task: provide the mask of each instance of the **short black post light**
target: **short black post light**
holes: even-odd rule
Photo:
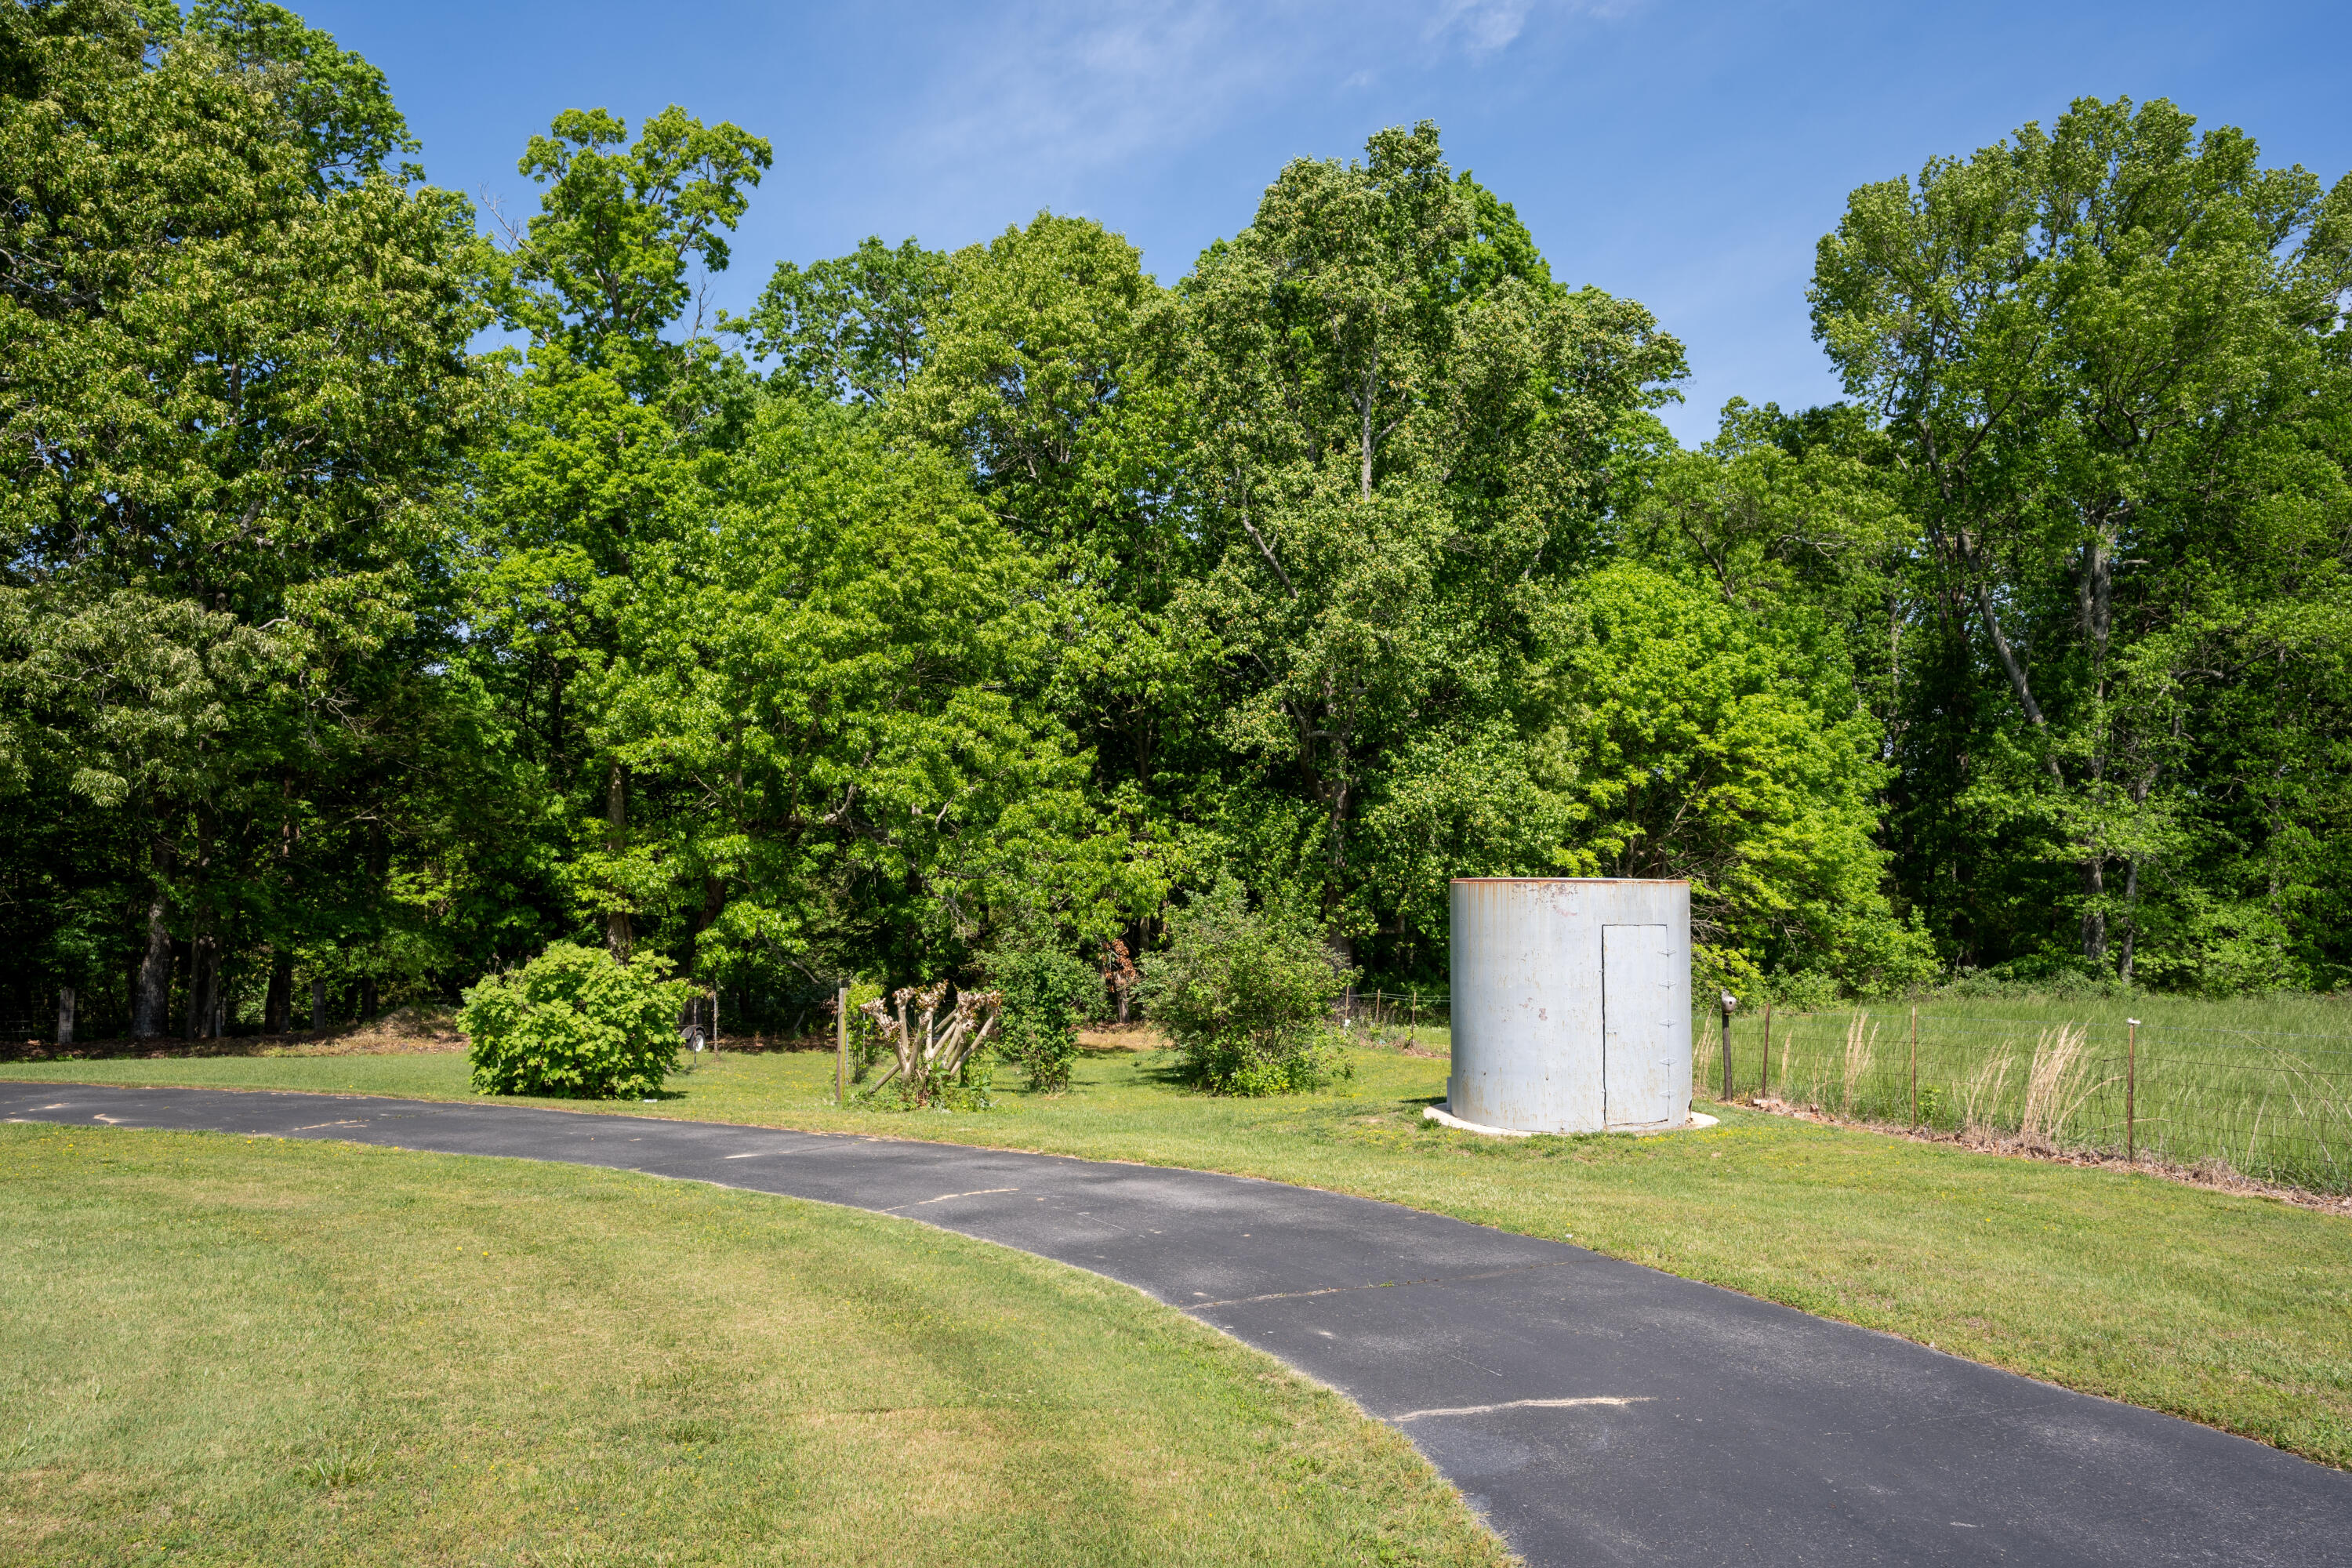
[[[1731,1047],[1731,1016],[1737,1005],[1737,998],[1727,990],[1719,993],[1722,1023],[1721,1031],[1723,1074],[1722,1100],[1727,1103],[1732,1100],[1734,1093],[1734,1068]]]

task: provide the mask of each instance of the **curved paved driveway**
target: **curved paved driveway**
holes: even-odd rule
[[[2352,1477],[2201,1426],[2050,1386],[1886,1337],[1591,1253],[1380,1203],[1234,1176],[918,1142],[498,1106],[333,1096],[0,1083],[0,1118],[351,1141],[427,1151],[571,1162],[716,1183],[905,1215],[1114,1277],[1283,1360],[1401,1427],[1532,1564],[1738,1563],[2322,1564],[2352,1562]]]

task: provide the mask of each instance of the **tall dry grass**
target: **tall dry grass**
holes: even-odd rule
[[[1875,1058],[1879,1030],[1864,1011],[1854,1015],[1847,1032],[1842,1067],[1842,1107],[1850,1113],[1856,1107],[1859,1089],[1867,1079]]]
[[[1963,1126],[1972,1132],[1987,1131],[1992,1124],[2002,1100],[2006,1080],[2015,1066],[2014,1054],[2004,1045],[2000,1050],[1985,1058],[1959,1086]]]
[[[2087,1029],[2063,1024],[2040,1033],[2027,1075],[2024,1103],[2021,1113],[2020,1136],[2026,1143],[2053,1150],[2061,1145],[2065,1129],[2089,1097],[2112,1080],[2092,1081],[2093,1060],[2087,1050]]]

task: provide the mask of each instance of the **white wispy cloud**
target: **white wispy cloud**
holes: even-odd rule
[[[982,165],[1050,183],[1182,150],[1258,104],[1279,104],[1287,95],[1365,84],[1451,54],[1483,60],[1511,47],[1539,9],[1598,17],[1623,9],[1628,0],[1015,0],[1015,4],[968,13],[950,62],[923,90],[909,122],[908,152],[943,174],[970,178]]]
[[[978,33],[976,53],[953,64],[953,86],[933,98],[915,133],[925,149],[949,164],[997,160],[1034,174],[1044,167],[1061,176],[1121,163],[1154,151],[1171,151],[1196,139],[1244,100],[1280,89],[1302,68],[1292,20],[1298,7],[1125,0],[1089,4],[1046,0],[1009,9]]]
[[[1602,22],[1622,17],[1640,8],[1646,0],[1439,0],[1423,35],[1430,41],[1455,40],[1472,57],[1485,57],[1504,49],[1520,37],[1531,15],[1540,8]]]
[[[1530,0],[1442,0],[1436,16],[1429,22],[1424,36],[1434,40],[1456,36],[1472,54],[1488,54],[1506,47],[1521,35],[1530,8]]]

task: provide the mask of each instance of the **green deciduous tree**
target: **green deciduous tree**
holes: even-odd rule
[[[635,912],[669,903],[675,868],[661,865],[659,825],[646,822],[633,766],[648,727],[645,638],[663,617],[645,570],[699,519],[687,497],[698,478],[739,436],[750,404],[749,382],[703,332],[699,309],[682,336],[673,335],[694,296],[694,270],[723,271],[730,258],[726,237],[772,159],[768,143],[727,123],[708,127],[674,105],[646,122],[632,144],[625,122],[603,110],[567,110],[529,144],[519,168],[544,185],[540,209],[512,237],[497,295],[504,321],[530,334],[529,358],[510,388],[515,416],[470,489],[471,565],[465,581],[476,663],[544,784],[562,800],[551,821],[561,884],[579,908],[601,918],[609,952],[625,959],[635,942]]]
[[[727,237],[773,157],[769,143],[726,122],[709,127],[674,104],[644,123],[635,142],[627,146],[626,122],[603,110],[567,110],[555,118],[549,134],[531,138],[519,169],[544,186],[539,210],[513,237],[499,302],[506,321],[580,365],[607,371],[640,399],[669,391],[705,328],[694,273],[724,271],[731,258]],[[684,341],[665,337],[691,303],[698,308]]]
[[[929,357],[932,323],[950,299],[951,269],[945,256],[920,247],[911,237],[893,250],[870,236],[851,255],[817,261],[805,269],[790,261],[780,262],[749,317],[727,323],[756,358],[777,360],[779,378],[813,395],[865,405],[876,404],[911,383]]]
[[[373,68],[274,6],[202,5],[187,19],[100,4],[0,6],[8,92],[0,101],[0,164],[10,196],[0,215],[0,420],[11,479],[1,507],[11,686],[24,695],[16,775],[62,784],[58,811],[115,813],[110,863],[65,869],[68,883],[112,882],[140,952],[131,1014],[137,1033],[161,1029],[178,943],[192,1030],[212,1030],[224,956],[265,942],[279,966],[339,865],[381,868],[381,857],[350,855],[394,815],[382,774],[407,742],[399,670],[424,651],[417,606],[436,546],[432,495],[477,427],[485,399],[463,345],[485,320],[478,287],[483,258],[465,203],[383,167],[406,135]]]
[[[1629,563],[1601,569],[1578,585],[1573,630],[1556,644],[1540,675],[1546,723],[1532,735],[1535,776],[1557,791],[1571,821],[1558,863],[1570,875],[1691,878],[1694,934],[1705,959],[1730,980],[1761,968],[1830,974],[1856,988],[1898,986],[1925,977],[1933,961],[1922,941],[1895,921],[1883,892],[1885,856],[1875,841],[1879,728],[1860,699],[1837,627],[1811,606],[1786,605],[1769,619],[1752,616],[1717,593]]]
[[[2342,304],[2352,276],[2352,181],[2327,193],[2303,169],[2264,169],[2252,139],[2228,128],[2200,134],[2172,104],[2082,100],[2049,131],[2030,124],[2006,142],[1854,193],[1837,231],[1822,241],[1812,295],[1816,329],[1855,396],[1885,423],[1895,494],[1920,531],[1915,618],[1932,685],[1920,688],[1906,792],[1926,844],[1908,874],[1960,952],[2032,942],[2035,909],[2063,904],[2084,960],[2132,977],[2137,937],[2151,917],[2145,904],[2161,888],[2205,884],[2196,896],[2240,904],[2275,845],[2293,860],[2319,794],[2339,799],[2344,784],[2321,749],[2270,746],[2230,721],[2280,710],[2275,698],[2245,704],[2236,689],[2339,657],[2346,506]],[[2340,734],[2338,709],[2326,703],[2293,725],[2299,738]],[[2235,844],[2233,889],[2205,882],[2219,841]],[[2071,871],[2071,889],[2033,879],[2035,864]]]
[[[886,427],[950,454],[965,468],[982,503],[1024,542],[1043,566],[1036,588],[1052,613],[1055,649],[1040,693],[1095,752],[1097,787],[1107,807],[1119,812],[1140,846],[1168,837],[1162,774],[1200,766],[1198,693],[1209,642],[1171,607],[1200,566],[1181,437],[1190,405],[1171,370],[1180,354],[1181,322],[1129,243],[1089,220],[1046,216],[953,256],[948,302],[933,319],[926,366],[890,404]]]
[[[1681,371],[1681,351],[1636,304],[1553,285],[1510,210],[1445,168],[1433,125],[1375,135],[1361,163],[1294,162],[1268,190],[1251,227],[1210,249],[1181,289],[1190,344],[1184,374],[1196,407],[1187,459],[1209,563],[1182,595],[1184,613],[1220,639],[1223,741],[1258,767],[1244,801],[1262,819],[1266,797],[1312,803],[1311,812],[1285,812],[1297,868],[1343,957],[1381,919],[1366,896],[1356,825],[1365,799],[1401,751],[1433,732],[1465,740],[1506,704],[1505,688],[1550,593],[1592,554],[1607,489],[1610,432]]]
[[[895,974],[921,975],[951,966],[1002,921],[1026,909],[1099,937],[1124,900],[1118,851],[1084,808],[1085,760],[1055,717],[1034,700],[1050,648],[1034,560],[973,499],[964,477],[936,453],[892,453],[868,426],[830,407],[782,398],[765,406],[698,530],[638,568],[646,611],[631,759],[691,800],[699,838],[672,840],[680,869],[694,868],[698,942],[719,969],[798,966],[814,978],[871,963]]]

